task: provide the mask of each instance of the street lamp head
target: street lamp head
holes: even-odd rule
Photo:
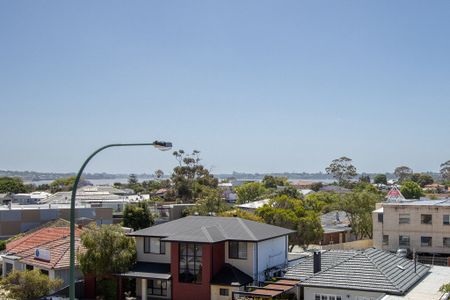
[[[170,142],[158,141],[154,141],[153,143],[154,147],[162,151],[167,151],[171,149],[172,147],[172,143]]]

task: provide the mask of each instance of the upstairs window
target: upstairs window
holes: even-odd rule
[[[399,238],[399,246],[408,247],[410,246],[410,237],[405,235],[400,235]]]
[[[421,246],[424,247],[431,247],[432,245],[432,237],[421,237]]]
[[[383,237],[382,244],[385,245],[389,245],[389,235],[383,235]]]
[[[187,283],[202,283],[202,247],[200,244],[188,243],[179,243],[179,281]]]
[[[410,222],[410,214],[408,213],[400,213],[399,216],[399,224],[409,224]]]
[[[443,247],[448,248],[450,248],[450,237],[444,237],[443,240]]]
[[[161,238],[151,237],[144,237],[144,253],[161,254],[165,254],[165,242],[163,242],[159,239]]]
[[[430,214],[421,214],[421,224],[428,224],[428,225],[432,224],[432,215]]]
[[[378,221],[379,223],[383,223],[383,213],[378,213]]]
[[[229,258],[234,259],[247,259],[247,242],[230,241],[229,244]]]
[[[450,225],[450,220],[449,215],[443,215],[443,225]]]

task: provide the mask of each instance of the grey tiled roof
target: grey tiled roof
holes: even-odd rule
[[[213,243],[228,240],[259,241],[289,234],[294,231],[280,227],[234,217],[218,217],[196,216],[189,216],[184,218],[179,219],[130,233],[129,235],[136,236],[144,236],[161,237],[168,241],[177,241],[196,242]]]
[[[300,264],[289,269],[285,277],[290,278],[304,280],[301,284],[303,286],[308,286],[359,290],[383,292],[390,294],[402,295],[427,274],[430,268],[417,262],[417,272],[414,272],[414,262],[405,258],[399,257],[392,253],[377,249],[372,248],[362,251],[329,251],[322,253],[322,271],[312,275],[312,266],[313,258],[311,257],[305,265]]]

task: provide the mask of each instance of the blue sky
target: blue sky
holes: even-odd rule
[[[439,164],[450,159],[450,1],[232,1],[0,1],[0,97],[2,116],[0,120],[0,169],[50,171],[75,171],[89,153],[101,145],[113,142],[138,142],[157,139],[171,140],[176,148],[201,150],[204,164],[214,172],[244,171],[249,172],[322,172],[332,159],[345,155],[352,158],[359,171],[384,172],[404,164],[418,171],[439,170]],[[152,172],[159,167],[168,173],[177,161],[170,154],[148,149],[113,149],[100,155],[87,167],[89,172]]]

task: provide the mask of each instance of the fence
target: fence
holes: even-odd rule
[[[426,255],[417,255],[417,261],[423,264],[441,266],[448,266],[449,264],[449,258],[447,257],[438,256],[430,255],[424,256]]]
[[[344,250],[361,249],[365,249],[373,247],[373,240],[356,240],[358,241],[346,242],[347,243],[331,244],[322,246],[322,249],[327,250]]]

